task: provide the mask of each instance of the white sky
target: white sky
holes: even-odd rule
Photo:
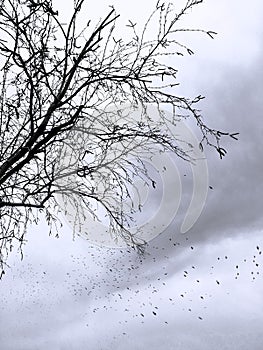
[[[149,349],[184,350],[229,349],[233,350],[262,349],[263,296],[262,266],[263,262],[262,213],[263,195],[262,132],[262,26],[263,4],[258,0],[249,3],[244,0],[207,0],[190,18],[197,25],[218,32],[215,41],[191,35],[195,55],[183,58],[175,64],[179,69],[180,93],[193,95],[204,94],[206,98],[201,105],[210,125],[228,130],[240,132],[240,141],[227,144],[228,154],[224,160],[218,159],[216,154],[207,150],[210,184],[214,187],[209,192],[204,211],[195,226],[185,235],[178,233],[191,196],[191,171],[182,167],[178,170],[186,171],[187,177],[182,177],[183,195],[181,207],[172,225],[162,234],[149,244],[148,253],[141,263],[136,253],[92,247],[83,238],[77,238],[73,242],[70,229],[65,227],[60,238],[48,237],[47,228],[44,223],[30,229],[23,262],[14,254],[9,258],[10,268],[0,284],[0,350],[66,349],[136,350]],[[139,22],[143,16],[151,11],[156,1],[128,2],[112,1],[124,18],[132,18]],[[100,16],[108,2],[98,0],[90,13]]]

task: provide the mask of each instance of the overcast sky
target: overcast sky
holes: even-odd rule
[[[184,58],[176,64],[179,68],[180,93],[190,95],[204,94],[207,98],[200,104],[209,124],[218,128],[240,133],[239,141],[226,142],[227,156],[222,160],[212,151],[206,150],[209,173],[209,191],[203,212],[191,230],[184,234],[179,233],[192,193],[192,173],[190,167],[179,166],[186,176],[182,176],[182,203],[172,224],[160,235],[149,243],[146,256],[142,260],[134,253],[126,249],[116,250],[92,246],[85,240],[79,237],[72,241],[72,233],[69,227],[65,227],[60,238],[48,237],[48,230],[44,223],[30,229],[23,262],[15,253],[9,257],[10,268],[0,284],[0,350],[7,350],[75,350],[80,349],[123,350],[161,349],[170,350],[228,349],[234,350],[262,350],[263,299],[263,240],[262,236],[263,176],[262,150],[263,146],[262,100],[263,62],[262,39],[263,3],[259,0],[248,2],[244,0],[208,0],[190,15],[193,23],[219,33],[214,41],[196,36],[190,40],[196,55]],[[117,10],[125,18],[132,18],[136,21],[142,20],[143,14],[151,11],[156,1],[133,2],[113,1]],[[92,12],[100,14],[109,2],[98,0]]]

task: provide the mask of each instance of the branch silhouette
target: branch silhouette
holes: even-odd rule
[[[117,27],[118,15],[112,6],[105,17],[95,24],[89,19],[84,23],[81,14],[85,0],[76,0],[69,24],[62,23],[58,11],[52,7],[52,0],[2,0],[0,7],[0,94],[0,276],[9,253],[15,245],[22,251],[28,225],[39,221],[39,212],[43,212],[51,230],[57,229],[58,213],[62,209],[57,200],[57,194],[75,206],[77,219],[80,223],[85,209],[95,216],[90,200],[98,202],[107,212],[112,234],[125,240],[127,244],[141,251],[145,245],[133,236],[129,229],[129,222],[134,211],[131,206],[130,216],[125,209],[124,201],[130,196],[130,187],[134,176],[139,176],[149,183],[154,184],[140,158],[142,151],[149,154],[169,151],[190,162],[192,157],[178,145],[176,138],[167,131],[167,123],[175,124],[178,119],[188,116],[194,120],[200,133],[200,149],[206,144],[214,148],[222,158],[227,151],[220,145],[221,138],[230,134],[211,128],[205,124],[200,112],[194,105],[204,97],[200,95],[192,99],[176,95],[177,69],[165,63],[165,57],[173,55],[177,57],[194,52],[178,40],[177,35],[182,31],[203,33],[212,38],[217,33],[198,29],[180,28],[180,20],[191,8],[203,2],[187,0],[183,8],[176,12],[172,5],[158,1],[154,10],[146,21],[142,31],[138,33],[136,24],[129,20],[127,26],[127,41],[123,39]],[[161,114],[157,123],[146,111],[149,104],[157,106]],[[126,108],[127,103],[131,111],[142,105],[143,111],[138,122],[132,118]],[[164,118],[161,110],[163,105],[170,106],[174,110],[173,118],[168,121]],[[237,133],[229,135],[236,140]],[[156,31],[149,30],[153,23]],[[107,108],[114,105],[113,110]]]

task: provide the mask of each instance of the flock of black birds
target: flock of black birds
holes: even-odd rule
[[[11,287],[6,293],[1,293],[0,315],[15,307],[18,314],[35,313],[41,318],[48,318],[53,311],[67,314],[67,309],[76,309],[82,316],[82,321],[88,329],[102,320],[116,326],[121,336],[129,335],[129,325],[135,321],[143,325],[152,322],[156,322],[165,327],[172,324],[178,313],[186,312],[198,321],[203,321],[207,318],[205,310],[209,307],[209,301],[216,292],[216,288],[223,288],[225,295],[232,293],[222,275],[218,278],[217,273],[225,265],[232,274],[233,281],[237,280],[242,277],[242,273],[249,271],[243,267],[248,263],[251,270],[248,277],[250,282],[255,282],[260,276],[260,268],[262,264],[262,253],[260,246],[256,246],[252,254],[248,250],[248,256],[244,257],[242,261],[228,255],[215,257],[212,265],[206,266],[206,270],[200,270],[198,264],[192,264],[199,252],[199,247],[191,244],[189,239],[182,234],[181,241],[177,241],[174,237],[167,237],[165,245],[150,243],[145,256],[140,256],[131,249],[110,249],[91,246],[87,247],[87,254],[69,254],[66,261],[54,262],[49,264],[41,263],[37,266],[27,261],[27,256],[22,263],[18,261],[8,270],[6,276],[0,283],[0,289]],[[27,322],[36,322],[35,318]],[[174,252],[172,257],[170,252]]]

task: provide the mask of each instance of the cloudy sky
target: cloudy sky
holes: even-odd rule
[[[202,214],[191,230],[184,234],[179,232],[192,195],[192,172],[190,166],[178,164],[182,185],[182,202],[173,223],[160,235],[149,243],[146,256],[142,259],[132,251],[125,249],[110,249],[91,246],[85,239],[76,237],[73,242],[70,227],[65,226],[60,238],[48,237],[46,223],[30,229],[23,262],[17,254],[12,254],[9,260],[10,268],[0,284],[0,350],[40,350],[48,348],[58,350],[96,349],[107,350],[175,349],[184,350],[229,349],[233,350],[262,349],[263,296],[263,239],[262,235],[263,181],[262,149],[263,145],[262,100],[263,63],[262,40],[263,3],[259,0],[249,2],[242,0],[208,0],[192,14],[189,23],[219,32],[215,40],[194,36],[189,39],[196,54],[175,63],[179,68],[180,93],[190,95],[206,95],[201,104],[206,120],[217,128],[240,133],[239,141],[226,142],[227,156],[222,161],[212,150],[206,150],[210,187]],[[113,3],[124,18],[133,18],[137,21],[142,20],[144,7],[147,14],[153,7],[156,1],[129,2],[98,0],[91,10],[99,16],[106,6]]]

